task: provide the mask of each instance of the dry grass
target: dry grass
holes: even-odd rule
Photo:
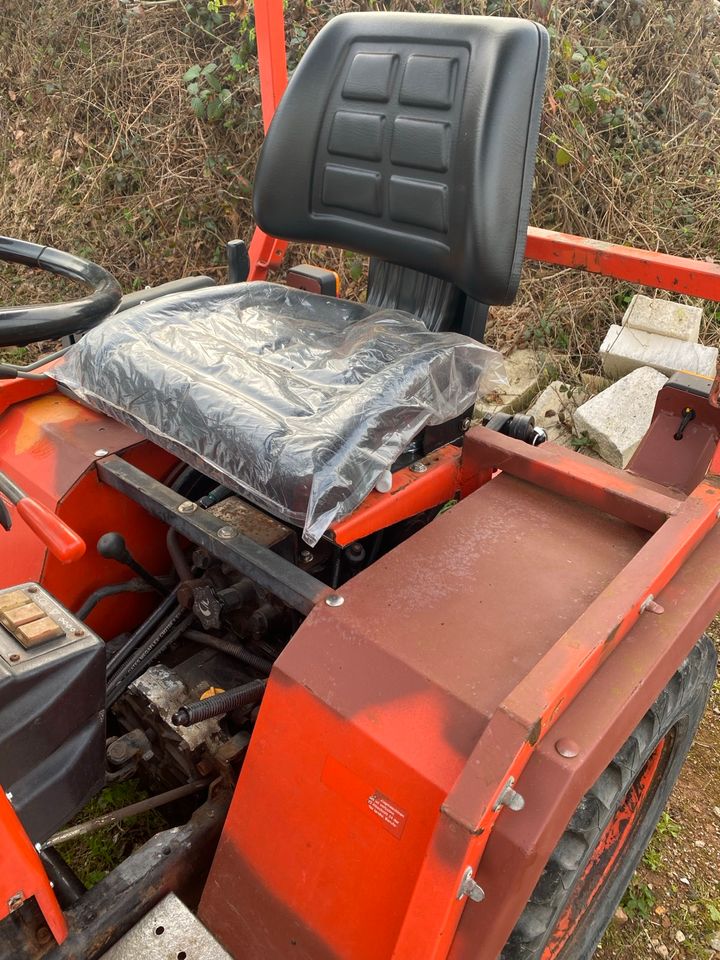
[[[222,276],[223,244],[230,237],[251,235],[250,190],[261,133],[251,20],[229,17],[242,11],[239,2],[226,7],[220,25],[211,23],[202,3],[131,4],[123,0],[16,0],[0,22],[0,85],[8,91],[0,106],[0,220],[6,233],[50,243],[84,254],[108,266],[128,289],[197,271]],[[720,140],[720,21],[717,0],[690,0],[670,5],[661,0],[426,0],[379,3],[350,0],[290,0],[287,36],[292,62],[296,62],[306,43],[332,13],[369,7],[540,16],[551,30],[553,51],[541,135],[533,219],[536,225],[698,257],[719,257],[720,229],[718,144]],[[505,350],[528,341],[555,354],[569,377],[595,366],[595,352],[604,329],[620,312],[628,289],[605,279],[530,268],[517,304],[494,312],[488,337]],[[190,65],[214,63],[232,93],[232,107],[215,123],[194,117],[183,76]],[[17,271],[0,273],[0,295],[6,300],[48,296],[51,283],[18,279]],[[330,258],[354,294],[362,290],[355,261],[335,252]],[[717,340],[716,315],[707,310],[706,340]],[[229,69],[233,52],[242,64],[238,70]]]

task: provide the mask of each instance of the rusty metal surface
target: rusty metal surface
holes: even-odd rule
[[[228,803],[228,791],[220,787],[209,800],[195,812],[188,823],[158,833],[112,871],[65,913],[70,933],[66,940],[47,954],[48,960],[96,960],[130,928],[172,890],[191,906],[196,903],[223,823]],[[23,960],[26,954],[18,948],[12,960]]]
[[[540,661],[501,702],[446,799],[410,903],[403,927],[392,955],[393,960],[411,960],[423,944],[431,943],[427,960],[445,958],[464,905],[452,899],[465,870],[475,872],[499,814],[499,802],[504,784],[518,780],[535,748],[602,663],[633,626],[655,594],[660,592],[717,522],[720,499],[714,477],[698,487],[549,650]]]
[[[464,464],[477,470],[497,469],[561,494],[567,498],[588,504],[611,515],[651,531],[657,530],[669,515],[675,512],[683,498],[682,494],[639,476],[634,476],[553,443],[546,443],[536,448],[478,425],[467,432],[464,444]]]
[[[254,542],[266,547],[272,547],[292,535],[292,531],[289,527],[240,498],[236,496],[232,496],[211,507],[207,511],[234,528]]]
[[[539,745],[517,785],[527,802],[522,815],[505,814],[498,820],[476,877],[488,894],[483,904],[467,903],[449,955],[452,960],[496,960],[550,855],[584,793],[593,784],[657,697],[720,607],[720,528],[710,532],[658,598],[666,613],[642,618],[590,681],[586,688],[558,721],[550,737]],[[572,739],[580,746],[577,757],[564,759],[555,748],[557,740]]]

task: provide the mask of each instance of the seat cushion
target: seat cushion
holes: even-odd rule
[[[502,379],[502,363],[496,351],[458,334],[429,332],[418,319],[398,311],[377,311],[362,304],[314,295],[276,284],[257,282],[209,288],[166,297],[115,315],[91,331],[70,349],[53,375],[84,402],[125,423],[275,515],[304,528],[304,540],[313,546],[334,520],[353,511],[423,426],[447,422],[472,406],[479,387],[489,389]]]

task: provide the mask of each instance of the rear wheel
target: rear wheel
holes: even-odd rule
[[[501,954],[501,960],[586,960],[591,956],[626,889],[657,824],[686,757],[706,705],[715,674],[717,656],[710,638],[702,637],[647,714],[591,789],[585,794],[545,868],[528,903]]]

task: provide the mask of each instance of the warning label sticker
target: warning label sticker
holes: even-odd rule
[[[402,836],[407,818],[407,813],[397,806],[387,797],[381,793],[375,792],[369,796],[367,801],[369,809],[377,816],[379,817],[383,824],[392,834],[398,838]]]

